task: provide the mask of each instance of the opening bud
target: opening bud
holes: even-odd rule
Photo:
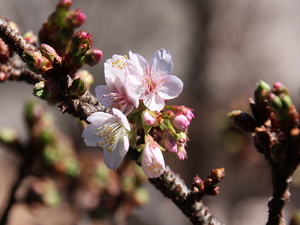
[[[33,95],[42,99],[45,100],[49,99],[52,95],[52,92],[45,81],[41,81],[36,84],[35,85],[33,91]]]
[[[80,96],[84,95],[87,89],[87,86],[84,80],[82,80],[79,78],[75,79],[74,79],[71,86],[70,86],[68,90],[70,94],[74,95],[75,96]]]

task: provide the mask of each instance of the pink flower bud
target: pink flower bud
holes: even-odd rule
[[[177,145],[176,141],[173,137],[169,132],[168,130],[164,130],[163,133],[162,141],[165,148],[171,152],[177,152]]]
[[[187,153],[184,147],[182,146],[181,145],[178,149],[177,153],[176,154],[176,155],[179,160],[183,160],[188,158],[187,155]]]
[[[86,19],[86,15],[83,13],[81,9],[74,9],[76,10],[71,10],[68,14],[64,19],[64,23],[66,27],[71,28],[75,28],[80,26],[84,23]]]
[[[158,144],[155,142],[148,142],[145,146],[142,155],[141,162],[142,168],[145,173],[149,178],[153,178],[158,177],[164,172],[165,164],[163,156]]]
[[[144,125],[149,126],[153,126],[155,122],[156,118],[156,116],[155,118],[156,112],[154,116],[150,111],[147,110],[144,110],[142,114],[142,121]]]
[[[182,131],[186,130],[189,125],[190,125],[190,121],[188,119],[185,115],[178,115],[177,117],[176,115],[173,121],[173,126],[177,129]]]
[[[85,53],[85,54],[83,58],[83,63],[89,65],[89,66],[93,66],[99,63],[102,58],[103,54],[101,50],[97,49],[91,49],[89,50]]]
[[[191,112],[194,110],[187,107],[183,106],[179,106],[177,109],[179,113],[180,112],[187,117],[190,122],[194,117],[194,114]]]

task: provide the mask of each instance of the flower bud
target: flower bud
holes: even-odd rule
[[[42,55],[43,56],[48,59],[51,63],[54,63],[56,60],[56,62],[60,62],[61,60],[61,58],[57,53],[54,48],[53,48],[49,45],[45,44],[41,44],[40,49],[40,51]]]
[[[46,58],[41,55],[38,51],[26,50],[25,49],[23,56],[24,61],[25,61],[28,68],[34,72],[44,74],[49,70],[52,69],[52,65],[50,61]]]
[[[177,110],[179,114],[180,113],[181,113],[187,117],[190,122],[194,117],[194,114],[191,112],[194,110],[184,106],[178,106]]]
[[[57,3],[56,7],[56,11],[62,13],[62,12],[66,12],[71,6],[73,3],[73,1],[71,0],[61,0]]]
[[[156,120],[156,112],[154,112],[147,110],[145,110],[143,111],[141,116],[143,125],[149,126],[153,126]]]
[[[180,160],[184,160],[188,158],[186,150],[185,150],[184,146],[179,146],[178,149],[179,150],[175,153],[178,159]]]
[[[256,104],[261,105],[262,105],[263,101],[268,98],[269,93],[271,92],[271,88],[270,85],[261,80],[260,80],[257,87],[255,91],[255,100]]]
[[[37,83],[36,83],[33,90],[33,95],[42,99],[45,100],[49,99],[52,95],[52,91],[47,87],[47,83],[45,81],[41,81]]]
[[[182,115],[178,115],[174,117],[173,122],[173,126],[177,129],[183,131],[185,131],[187,129],[190,124],[190,122],[186,116]]]
[[[168,130],[163,130],[163,134],[162,139],[163,144],[166,149],[171,152],[177,152],[177,144],[175,139],[170,133]]]
[[[85,64],[91,66],[93,66],[99,63],[102,58],[103,54],[101,50],[97,49],[92,49],[88,50],[82,58],[81,61],[84,66]]]
[[[192,184],[192,190],[196,192],[200,192],[204,191],[204,183],[202,179],[197,175],[194,177],[194,182]]]
[[[27,42],[32,45],[36,45],[38,40],[37,36],[35,35],[34,34],[32,30],[31,30],[27,32],[23,35],[23,37],[26,41]]]
[[[78,71],[77,71],[75,75],[75,78],[79,78],[85,81],[88,86],[92,85],[94,82],[94,78],[92,74],[90,73],[89,72],[89,71],[83,69]]]
[[[65,27],[70,28],[75,28],[80,26],[84,23],[86,19],[86,15],[83,13],[81,9],[70,10],[66,15],[67,16],[63,18],[62,22],[63,22]]]
[[[82,80],[79,78],[75,79],[74,79],[71,86],[68,88],[68,92],[73,95],[76,96],[80,96],[84,95],[87,89],[87,86],[84,80]]]
[[[220,188],[216,186],[213,186],[209,187],[206,193],[208,195],[215,196],[219,194],[220,193],[219,189]]]
[[[4,44],[6,43],[0,39],[0,63],[6,63],[9,59],[11,55],[11,51],[8,45]]]
[[[225,169],[223,168],[218,168],[220,169],[216,169],[212,170],[208,177],[209,178],[213,179],[212,180],[211,185],[214,185],[218,183],[224,178],[225,174]]]
[[[254,132],[256,126],[256,122],[254,118],[250,115],[246,113],[239,110],[235,110],[227,114],[230,118],[230,123],[237,128],[245,132]]]
[[[290,93],[287,87],[282,84],[279,82],[275,82],[273,85],[272,92],[277,95],[280,95],[281,93],[289,95]]]
[[[145,140],[146,143],[143,150],[141,158],[141,162],[142,168],[146,175],[150,178],[154,178],[158,177],[163,173],[165,168],[165,164],[163,156],[158,144],[154,141],[148,142]],[[146,137],[151,135],[146,135],[145,139],[152,139]]]

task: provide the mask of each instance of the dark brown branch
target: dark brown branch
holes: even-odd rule
[[[24,39],[17,31],[13,30],[3,18],[0,18],[0,38],[8,45],[21,57],[22,57],[24,50],[36,50],[36,48],[32,45],[26,42]]]
[[[164,194],[164,196],[171,199],[175,204],[190,220],[193,224],[198,225],[224,225],[226,224],[220,221],[210,213],[207,207],[205,207],[202,201],[196,201],[197,195],[193,194],[187,187],[182,179],[177,175],[168,167],[166,167],[164,172],[162,176],[153,179],[149,179],[150,183],[151,183]]]
[[[42,80],[42,76],[35,73],[29,70],[26,66],[26,65],[21,59],[18,55],[14,55],[14,56],[10,58],[6,64],[0,64],[0,72],[3,72],[7,77],[7,79],[11,80],[20,81],[24,81],[30,84],[35,84]]]
[[[292,181],[292,176],[294,172],[297,168],[299,164],[299,145],[300,147],[299,138],[299,129],[296,128],[291,130],[287,138],[288,140],[286,148],[286,153],[284,161],[275,162],[269,159],[268,160],[270,166],[272,170],[273,198],[268,202],[269,210],[269,217],[267,225],[271,225],[275,224],[284,225],[285,223],[283,216],[283,212],[285,205],[290,201],[290,195],[289,188]]]

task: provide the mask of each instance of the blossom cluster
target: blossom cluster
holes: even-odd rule
[[[168,151],[173,153],[179,160],[183,160],[187,158],[187,153],[185,149],[188,140],[187,131],[191,121],[194,116],[191,109],[184,106],[166,105],[166,100],[175,99],[182,91],[183,87],[183,83],[178,77],[171,75],[173,68],[172,58],[170,52],[164,49],[160,49],[154,53],[148,63],[141,55],[129,52],[129,56],[114,55],[104,63],[104,68],[106,85],[100,85],[95,88],[96,95],[100,102],[107,107],[108,112],[97,112],[88,117],[89,124],[83,132],[84,141],[89,146],[99,146],[103,149],[104,161],[108,168],[113,169],[117,169],[120,165],[130,146],[140,152],[140,156],[138,160],[142,167],[146,175],[150,178],[158,177],[163,173],[165,166],[164,158],[162,152]]]

